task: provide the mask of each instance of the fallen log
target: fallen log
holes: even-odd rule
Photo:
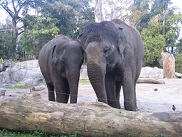
[[[139,78],[137,81],[137,83],[142,83],[155,84],[165,84],[164,80],[160,79],[148,78]]]
[[[3,100],[0,104],[0,128],[4,128],[12,130],[23,131],[37,131],[37,130],[45,132],[52,134],[71,134],[76,132],[80,132],[84,136],[94,136],[92,137],[101,136],[111,136],[115,137],[122,136],[128,136],[128,135],[140,137],[147,136],[153,136],[158,135],[178,137],[182,136],[182,112],[170,112],[152,113],[137,111],[139,112],[134,112],[116,109],[112,108],[105,104],[101,103],[94,103],[88,104],[84,103],[78,104],[65,104],[47,101],[42,101],[40,98],[35,101],[30,99],[30,93],[29,100],[22,98],[15,100]]]

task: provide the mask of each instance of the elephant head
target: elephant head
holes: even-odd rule
[[[125,38],[124,33],[122,28],[117,26],[112,22],[108,21],[104,21],[100,23],[93,23],[86,26],[83,32],[78,38],[82,46],[82,47],[86,54],[87,62],[88,75],[91,83],[95,91],[99,101],[107,103],[107,95],[105,87],[105,74],[108,73],[118,67],[120,67],[120,64],[122,64],[124,58],[125,50],[125,44],[122,43],[124,43],[126,39]]]

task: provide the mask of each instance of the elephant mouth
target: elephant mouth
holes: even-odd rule
[[[106,68],[106,72],[109,72],[113,69],[111,67],[107,66]]]
[[[111,64],[107,64],[106,67],[106,72],[109,72],[113,70],[114,66]]]

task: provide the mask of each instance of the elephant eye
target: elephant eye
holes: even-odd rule
[[[105,53],[103,54],[108,54],[110,50],[110,48],[106,46],[103,51]]]

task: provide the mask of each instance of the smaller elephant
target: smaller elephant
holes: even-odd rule
[[[48,89],[48,97],[49,101],[56,101],[62,103],[68,103],[69,98],[70,96],[70,103],[77,103],[78,86],[80,74],[80,69],[84,59],[83,58],[83,52],[80,43],[77,41],[72,40],[67,37],[63,35],[59,35],[44,45],[39,54],[39,55],[38,59],[41,71],[45,79],[46,84]],[[56,96],[55,98],[55,94],[56,92]]]

